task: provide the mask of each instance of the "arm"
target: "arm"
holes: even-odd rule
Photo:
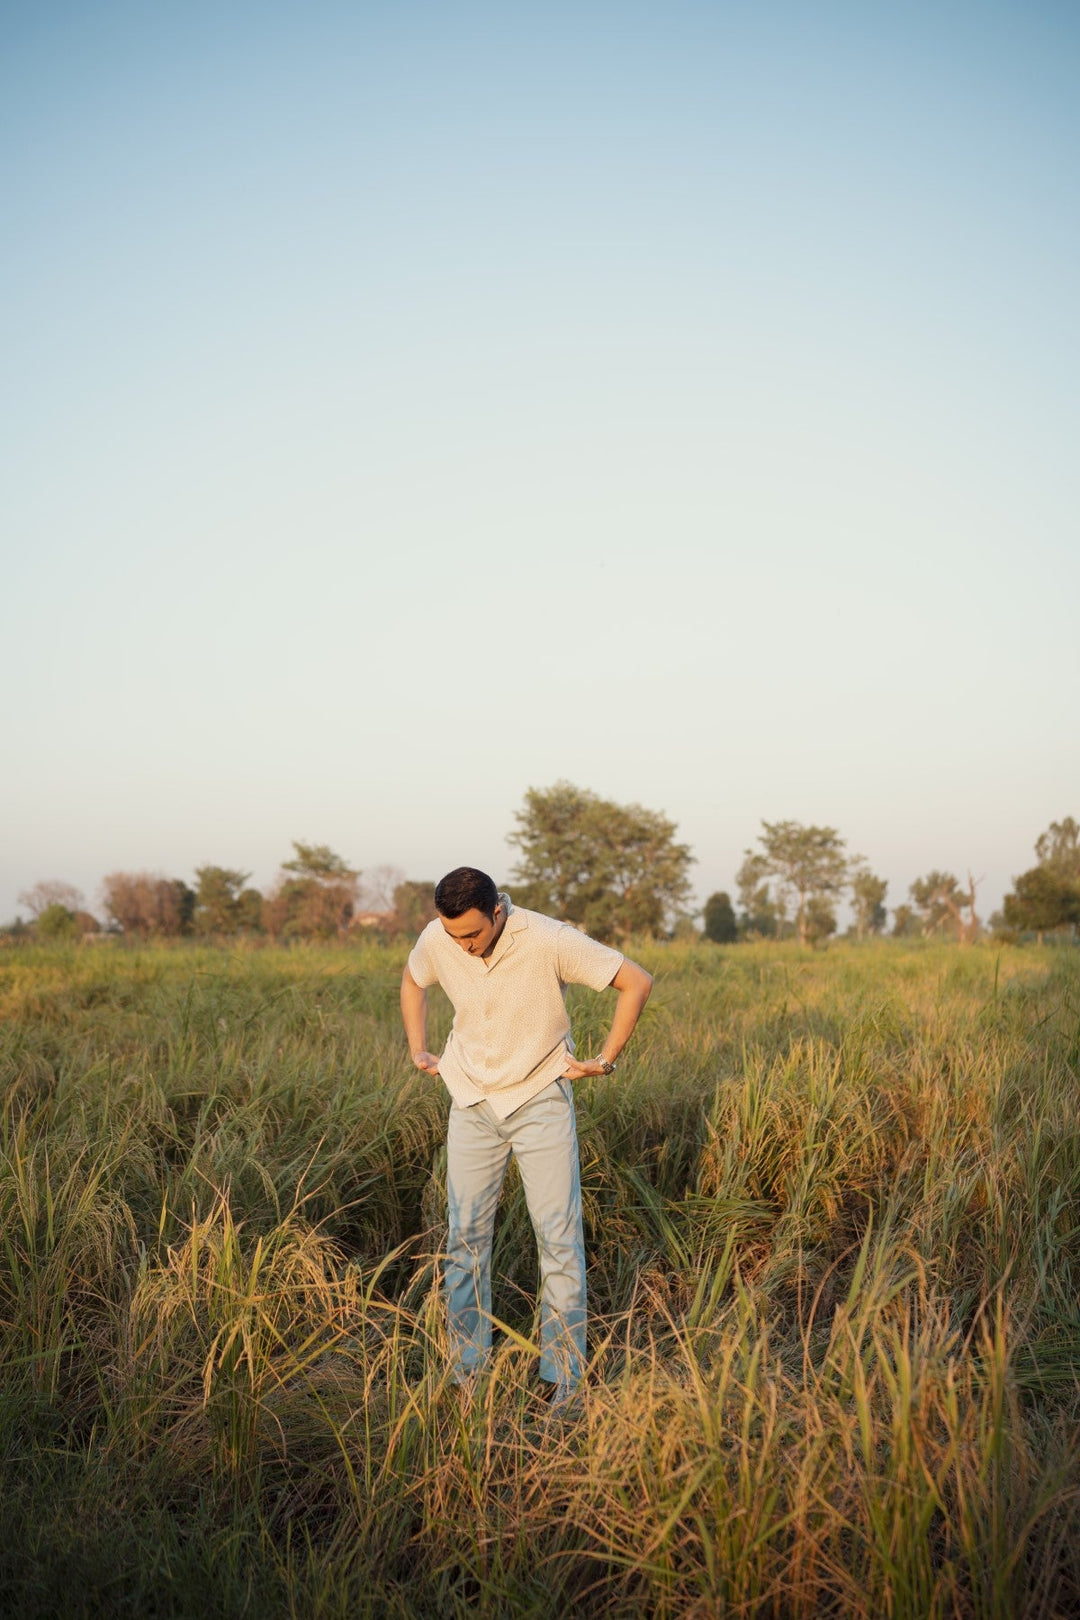
[[[652,977],[647,971],[628,959],[624,959],[610,986],[619,993],[610,1032],[601,1049],[601,1056],[609,1063],[615,1062],[631,1035],[652,989]],[[565,1076],[571,1079],[604,1073],[599,1060],[578,1061],[571,1059],[565,1068]]]
[[[402,1018],[412,1059],[417,1068],[431,1075],[438,1075],[439,1058],[426,1050],[427,991],[417,984],[406,965],[403,973],[400,996]]]

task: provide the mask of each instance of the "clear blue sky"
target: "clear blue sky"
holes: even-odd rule
[[[507,874],[506,836],[527,787],[570,781],[666,811],[695,850],[697,892],[727,887],[763,816],[832,824],[890,880],[890,905],[931,866],[984,875],[983,911],[995,906],[1049,820],[1080,812],[1080,210],[1080,13],[1073,4],[589,3],[38,4],[11,0],[0,11],[3,532],[0,920],[35,879],[65,878],[93,897],[106,871],[147,867],[187,878],[204,861],[246,868],[266,885],[295,838],[329,843],[361,868],[387,861],[429,879],[464,859]]]

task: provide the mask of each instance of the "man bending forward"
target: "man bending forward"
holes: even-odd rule
[[[561,1400],[579,1384],[585,1364],[586,1292],[579,1165],[571,1080],[612,1072],[650,993],[652,977],[638,965],[566,924],[513,905],[484,872],[461,866],[443,878],[434,891],[438,916],[424,929],[408,959],[401,986],[402,1016],[413,1062],[427,1074],[441,1076],[452,1098],[447,1141],[448,1237],[445,1283],[454,1378],[466,1383],[487,1357],[491,1336],[491,1246],[496,1206],[510,1152],[516,1156],[539,1251],[541,1282],[541,1375]],[[619,992],[610,1032],[596,1058],[577,1061],[564,999],[571,982]],[[426,1050],[426,989],[439,982],[455,1008],[452,1028],[441,1058]]]

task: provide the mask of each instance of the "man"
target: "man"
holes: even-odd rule
[[[510,1152],[515,1154],[539,1250],[541,1281],[541,1376],[557,1403],[566,1400],[582,1379],[585,1361],[586,1291],[579,1165],[571,1081],[589,1075],[611,1074],[648,998],[653,980],[644,969],[569,925],[513,905],[484,872],[460,866],[441,880],[434,891],[437,916],[423,931],[408,959],[401,985],[402,1016],[413,1061],[424,1073],[441,1076],[452,1098],[447,1141],[448,1238],[445,1283],[454,1380],[467,1384],[486,1359],[491,1339],[491,1245],[496,1206]],[[619,993],[609,1034],[595,1058],[577,1061],[564,999],[570,982]],[[426,1050],[426,989],[439,982],[454,1006],[453,1026],[441,1057]]]

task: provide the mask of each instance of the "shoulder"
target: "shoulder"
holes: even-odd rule
[[[562,931],[572,926],[541,913],[515,906],[510,914],[507,926],[517,937],[518,942],[525,944],[530,950],[556,950]]]
[[[438,979],[440,967],[445,959],[443,944],[446,936],[440,922],[436,919],[425,927],[416,940],[409,954],[408,961],[409,970],[416,982],[426,988]]]
[[[532,948],[551,952],[561,959],[569,955],[572,959],[591,954],[603,954],[605,958],[622,958],[620,953],[601,943],[569,921],[556,919],[541,913],[515,908],[513,915],[527,919],[528,938]]]
[[[610,984],[623,961],[622,953],[603,943],[569,923],[555,925],[554,945],[559,963],[560,975],[565,981],[581,983],[600,990]]]

